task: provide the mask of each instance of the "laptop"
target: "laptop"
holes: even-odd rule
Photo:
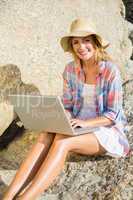
[[[46,96],[41,95],[37,96],[31,95],[18,95],[14,94],[16,95],[9,95],[9,100],[14,107],[14,109],[17,114],[24,125],[25,128],[34,131],[43,131],[57,133],[73,136],[88,133],[99,129],[96,127],[92,128],[88,127],[83,127],[73,128],[68,117],[65,110],[60,96],[52,96],[44,95]]]

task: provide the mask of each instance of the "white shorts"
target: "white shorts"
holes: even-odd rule
[[[129,151],[129,144],[125,134],[124,133],[119,131],[112,127],[105,127],[101,126],[103,127],[99,127],[99,130],[94,131],[94,133],[97,138],[99,142],[104,148],[107,152],[106,155],[109,155],[113,157],[125,157]]]

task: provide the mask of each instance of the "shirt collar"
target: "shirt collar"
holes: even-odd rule
[[[97,76],[102,75],[103,75],[103,74],[105,67],[105,62],[107,61],[100,61],[99,64],[99,70],[97,71],[99,71],[97,75]],[[76,74],[78,74],[79,76],[80,72],[82,72],[83,69],[82,69],[81,65],[77,65],[75,62],[75,68]]]
[[[99,75],[103,75],[104,70],[106,65],[106,61],[100,61],[99,64]]]

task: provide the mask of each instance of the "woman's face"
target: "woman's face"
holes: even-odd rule
[[[94,44],[93,40],[91,36],[86,36],[88,37],[73,37],[72,40],[72,45],[73,49],[76,54],[81,60],[86,61],[94,57],[95,51],[94,45],[92,44]]]

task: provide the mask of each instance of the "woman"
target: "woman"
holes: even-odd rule
[[[71,23],[70,33],[61,39],[61,45],[64,50],[72,53],[74,60],[66,66],[63,74],[64,84],[63,98],[62,99],[64,106],[70,118],[71,123],[73,127],[84,127],[88,126],[92,127],[95,126],[100,128],[97,131],[87,134],[72,137],[63,135],[62,134],[42,133],[39,137],[37,142],[25,160],[22,164],[3,199],[6,200],[12,200],[16,195],[16,199],[23,200],[32,200],[34,199],[48,188],[63,168],[66,157],[70,151],[86,155],[103,155],[107,154],[114,157],[123,157],[127,155],[129,151],[129,145],[124,132],[125,131],[124,127],[126,123],[126,119],[123,112],[122,105],[122,90],[120,74],[117,66],[112,62],[105,49],[109,44],[103,40],[103,39],[85,19],[77,19]]]

